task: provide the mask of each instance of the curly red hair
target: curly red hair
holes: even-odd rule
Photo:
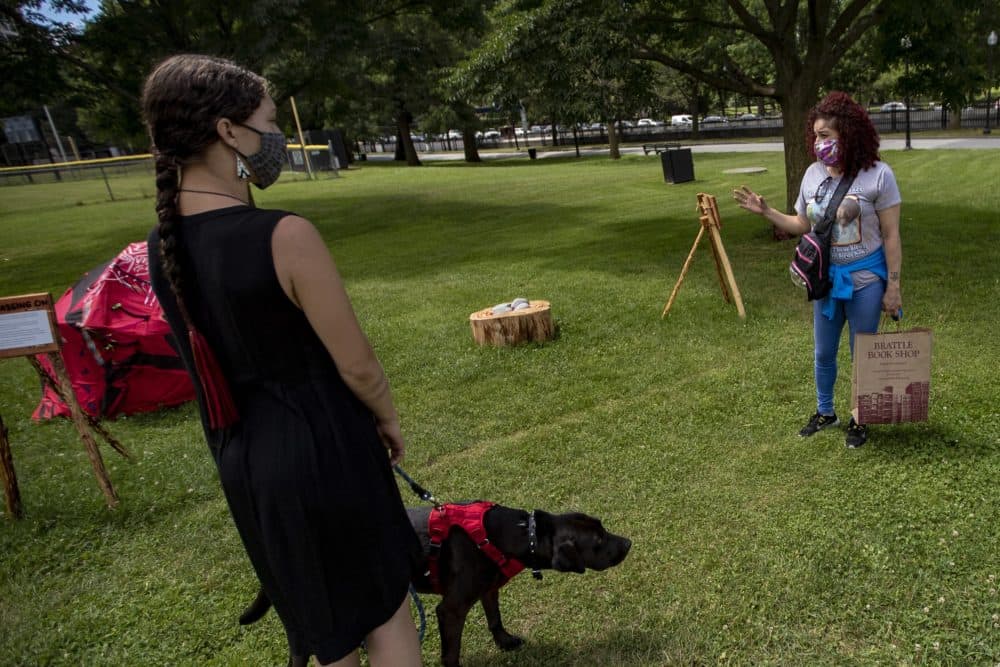
[[[846,175],[855,176],[861,171],[874,165],[876,161],[880,160],[879,149],[880,140],[877,131],[865,109],[844,92],[832,91],[809,111],[806,129],[806,139],[810,156],[816,160],[814,147],[816,140],[814,129],[815,122],[819,117],[831,122],[839,134],[839,166]]]

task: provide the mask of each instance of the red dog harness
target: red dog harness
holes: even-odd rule
[[[438,594],[442,594],[438,561],[441,545],[453,528],[461,529],[470,537],[482,553],[491,559],[499,568],[503,577],[497,588],[501,587],[525,568],[524,564],[513,558],[508,557],[489,541],[484,522],[485,515],[496,504],[488,501],[479,501],[468,504],[448,504],[437,506],[431,510],[428,521],[428,530],[430,541],[429,569],[428,574],[432,588]]]

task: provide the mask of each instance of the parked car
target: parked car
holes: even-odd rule
[[[721,116],[713,115],[703,117],[700,123],[705,124],[716,124],[729,122]]]
[[[463,135],[461,131],[456,129],[452,129],[447,131],[447,138],[452,139],[462,139]]]
[[[881,106],[881,111],[885,112],[900,111],[906,111],[906,106],[903,102],[894,101],[892,102],[887,102]]]
[[[692,116],[688,114],[681,114],[677,115],[672,115],[670,120],[671,125],[691,125],[693,121]]]
[[[655,127],[664,124],[659,121],[647,118],[639,118],[636,124],[637,127]]]
[[[760,116],[756,114],[752,113],[745,113],[738,116],[736,120],[743,121],[755,121],[760,120]]]
[[[489,129],[482,133],[482,138],[486,140],[500,140],[501,134],[498,130],[494,129]]]

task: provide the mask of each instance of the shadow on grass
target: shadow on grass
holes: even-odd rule
[[[647,207],[640,216],[629,218],[627,212],[612,221],[588,204],[538,201],[483,202],[469,210],[467,201],[436,198],[432,201],[398,194],[375,199],[370,197],[342,198],[343,210],[365,210],[364,223],[334,218],[322,204],[305,200],[293,202],[295,209],[314,220],[337,255],[337,241],[373,237],[369,247],[384,249],[351,266],[352,276],[359,278],[412,279],[491,260],[537,261],[549,269],[581,268],[618,275],[635,274],[639,266],[663,266],[676,275],[693,243],[699,227],[694,207],[694,190],[682,192],[684,199],[679,201],[676,194],[660,195],[651,187],[648,197],[663,196],[662,215],[649,216]],[[996,235],[978,209],[931,204],[925,206],[926,220],[961,220],[968,233],[948,244],[906,243],[908,234],[926,234],[914,224],[902,233],[913,283],[943,279],[947,285],[983,284],[972,275],[989,260],[976,244]],[[789,242],[774,243],[765,224],[754,226],[729,211],[724,211],[722,237],[738,278],[765,252],[765,262],[773,261],[773,254],[791,253]],[[708,242],[702,238],[694,262],[711,262]],[[420,208],[420,218],[415,222],[400,214],[404,208]],[[413,261],[414,248],[431,247],[432,253]],[[964,299],[965,292],[952,295]],[[747,260],[738,261],[745,251]]]
[[[869,427],[872,455],[888,463],[895,462],[901,463],[938,462],[943,457],[954,459],[977,457],[1000,449],[1000,443],[990,441],[986,438],[979,440],[969,440],[968,429],[952,426],[941,422],[942,415],[933,415],[934,421],[919,423],[906,423],[890,425],[873,425]]]
[[[462,664],[466,667],[488,667],[496,665],[525,665],[577,667],[584,665],[620,665],[657,664],[664,660],[664,652],[670,650],[668,638],[655,638],[648,633],[640,631],[620,631],[577,645],[569,645],[543,641],[535,642],[529,637],[525,638],[525,643],[521,648],[511,652],[500,652],[496,647],[480,650],[471,650],[463,645]]]
[[[338,242],[349,240],[364,242],[365,237],[372,237],[371,247],[382,247],[382,251],[351,266],[351,278],[409,279],[462,269],[466,265],[494,260],[501,263],[514,258],[517,263],[534,262],[557,270],[575,268],[624,274],[636,273],[637,266],[660,263],[689,249],[698,230],[697,218],[684,206],[669,207],[662,216],[613,221],[595,220],[592,207],[540,202],[482,204],[472,211],[463,211],[465,202],[436,200],[432,202],[410,201],[404,205],[421,208],[421,220],[414,222],[399,219],[400,197],[390,197],[375,201],[368,198],[344,199],[345,208],[365,207],[367,220],[362,224],[333,219],[305,200],[293,207],[303,215],[312,219],[331,245],[334,255],[338,255]],[[431,252],[412,262],[414,248],[427,247]],[[387,236],[384,240],[374,239],[380,235]]]

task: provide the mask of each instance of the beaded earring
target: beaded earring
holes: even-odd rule
[[[250,179],[252,175],[251,173],[239,155],[236,155],[236,174],[239,179],[243,181],[246,181]]]

